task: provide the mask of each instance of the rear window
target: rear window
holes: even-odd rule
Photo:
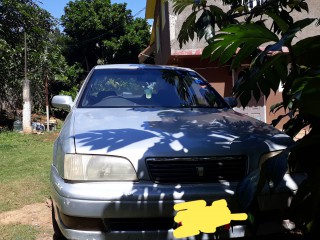
[[[213,107],[222,108],[227,106],[223,99],[208,82],[196,73],[191,71],[164,69],[95,69],[84,89],[78,107],[83,108],[96,108],[119,107],[201,107]]]

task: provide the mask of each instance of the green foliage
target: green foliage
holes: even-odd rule
[[[73,100],[75,99],[77,94],[78,94],[78,90],[80,90],[75,86],[71,87],[68,91],[66,90],[61,90],[59,93],[59,95],[64,95],[71,96]]]
[[[39,228],[38,230],[36,226],[22,225],[15,225],[12,224],[8,225],[0,225],[0,237],[1,239],[12,240],[32,240],[36,239],[36,236],[39,232]]]
[[[317,151],[320,146],[320,97],[320,59],[318,55],[320,51],[320,35],[309,37],[294,43],[294,39],[298,32],[303,32],[305,27],[315,23],[319,26],[319,19],[305,18],[295,21],[291,13],[305,13],[309,11],[307,0],[273,0],[265,1],[262,5],[249,9],[247,4],[251,1],[229,0],[221,0],[222,3],[230,6],[228,11],[223,13],[216,11],[217,7],[208,6],[206,1],[199,2],[193,1],[172,0],[175,13],[179,14],[190,6],[196,11],[197,17],[203,13],[205,17],[201,22],[201,29],[196,24],[197,19],[194,10],[182,26],[178,39],[181,46],[194,37],[195,32],[198,37],[205,36],[204,29],[220,29],[211,39],[207,39],[208,44],[203,51],[202,58],[208,58],[212,61],[219,60],[220,65],[231,62],[231,68],[238,70],[242,62],[250,62],[250,67],[244,71],[235,84],[233,90],[234,94],[238,98],[244,108],[253,96],[257,102],[263,94],[267,99],[271,91],[276,92],[281,83],[283,87],[282,101],[271,107],[271,112],[276,112],[283,108],[285,113],[272,121],[274,126],[286,118],[287,122],[283,126],[284,131],[293,138],[304,128],[310,128],[310,133],[279,155],[268,159],[263,165],[260,171],[251,174],[241,181],[232,201],[238,210],[242,211],[254,204],[256,196],[265,184],[271,181],[276,185],[285,173],[287,162],[290,169],[294,169],[297,165],[308,174],[307,180],[300,186],[297,194],[293,199],[291,206],[291,219],[308,234],[315,234],[320,225],[320,214],[319,201],[320,197],[319,178],[320,163]],[[215,16],[215,20],[207,21],[208,16]],[[264,25],[267,19],[271,20],[272,25]],[[264,44],[264,48],[259,47]]]
[[[134,19],[130,10],[126,10],[126,3],[122,4],[111,4],[110,0],[94,0],[92,1],[80,0],[75,2],[70,1],[65,8],[65,13],[62,17],[62,23],[66,37],[66,42],[65,51],[67,59],[70,64],[80,63],[84,71],[84,76],[94,66],[98,64],[117,63],[138,63],[138,54],[148,46],[150,35],[150,27],[146,20],[140,18]]]
[[[232,68],[239,68],[241,62],[248,59],[251,55],[258,47],[264,43],[269,42],[277,42],[278,38],[275,34],[269,31],[265,26],[258,24],[240,24],[238,25],[229,25],[228,27],[221,30],[221,33],[214,36],[211,43],[204,49],[202,57],[205,58],[209,58],[213,61],[219,58],[221,64],[224,64],[231,59],[239,47],[239,51],[233,59],[232,62]]]
[[[207,7],[206,3],[207,1],[202,0],[197,1],[191,0],[186,1],[184,0],[177,0],[173,2],[174,10],[173,10],[175,14],[179,14],[183,11],[190,5],[192,5],[192,13],[187,17],[182,26],[178,36],[179,43],[181,48],[183,44],[187,43],[189,40],[194,40],[194,33],[196,33],[198,39],[200,40],[204,37],[206,41],[210,41],[211,37],[215,34],[215,29],[214,27],[216,23],[220,28],[228,23],[235,23],[236,21],[229,22],[226,17],[227,16],[222,9],[216,6],[212,5]]]
[[[149,45],[150,27],[146,21],[140,18],[134,19],[131,15],[131,11],[126,9],[126,4],[111,4],[109,0],[81,1],[70,1],[65,10],[65,14],[62,19],[65,29],[63,35],[58,29],[57,21],[46,11],[38,6],[37,1],[31,0],[2,0],[0,10],[0,37],[0,100],[8,110],[22,109],[22,84],[25,77],[24,67],[25,61],[25,51],[24,37],[26,32],[27,64],[27,78],[30,80],[33,112],[44,111],[46,103],[45,94],[45,82],[48,81],[49,99],[60,92],[69,93],[74,96],[90,68],[97,64],[106,63],[137,63],[139,53]]]
[[[76,68],[68,66],[65,59],[62,54],[62,49],[60,44],[62,36],[57,28],[57,22],[47,11],[39,7],[35,1],[29,0],[2,0],[0,10],[0,24],[1,28],[0,33],[0,82],[1,86],[0,91],[0,102],[4,103],[7,111],[19,109],[22,109],[22,81],[25,77],[24,65],[25,63],[25,47],[27,50],[27,77],[30,81],[33,107],[33,111],[44,111],[45,107],[45,79],[48,78],[49,88],[49,93],[54,94],[59,83],[56,80],[56,76],[64,76],[64,82],[70,81],[68,76],[69,68]],[[25,35],[26,37],[26,46],[25,43]]]
[[[177,14],[181,14],[187,7],[191,5],[192,7],[192,12],[193,12],[197,9],[199,9],[206,5],[206,1],[202,0],[175,0],[177,1],[173,1],[174,13]]]

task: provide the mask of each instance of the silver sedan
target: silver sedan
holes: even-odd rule
[[[259,168],[264,160],[279,153],[294,142],[291,138],[270,125],[234,111],[235,101],[231,98],[222,98],[217,92],[201,75],[190,69],[166,66],[122,64],[120,65],[102,65],[94,67],[88,75],[74,102],[69,96],[55,96],[52,101],[53,106],[68,109],[69,113],[54,146],[53,162],[51,169],[51,183],[53,206],[53,223],[56,235],[71,239],[174,239],[173,233],[175,226],[174,219],[175,213],[173,206],[178,203],[195,200],[205,200],[209,204],[216,200],[223,199],[229,200],[234,193],[238,182],[253,171]],[[285,209],[288,203],[288,199],[294,188],[289,188],[285,182],[278,187],[277,194],[260,196],[259,201],[260,211]],[[244,235],[244,225],[229,230],[227,234],[230,238]],[[196,239],[209,239],[211,234],[201,233]]]

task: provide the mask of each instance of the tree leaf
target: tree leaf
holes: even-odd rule
[[[260,89],[256,87],[256,88],[253,89],[253,96],[255,99],[257,103],[260,99],[261,94],[260,93]]]
[[[261,77],[260,79],[259,77],[258,84],[261,91],[264,95],[267,99],[270,93],[270,89],[268,84],[266,80],[264,79],[266,78]]]
[[[310,179],[305,179],[299,186],[299,187],[296,194],[292,199],[289,210],[291,214],[291,219],[295,221],[297,224],[301,224],[306,221],[310,221],[311,217],[307,217],[305,211],[301,211],[301,206],[305,205],[311,199],[307,197],[309,196],[310,198],[311,188]]]
[[[244,107],[247,106],[247,105],[251,99],[252,97],[251,92],[245,91],[243,92],[239,95],[235,95],[239,97],[241,105]]]
[[[280,16],[273,12],[266,12],[267,15],[272,18],[277,25],[281,30],[282,32],[286,32],[289,26],[288,23],[285,22]]]
[[[320,75],[318,75],[311,78],[307,79],[307,83],[305,86],[302,91],[301,99],[300,108],[301,113],[319,118],[320,118],[320,108],[315,106],[320,106],[320,97],[319,99],[320,93]]]
[[[309,8],[307,3],[305,2],[300,2],[299,6],[307,12],[309,12]]]
[[[215,15],[215,21],[218,27],[221,29],[221,28],[226,26],[227,20],[226,22],[227,16],[227,15],[222,9],[215,5],[210,5],[209,8],[211,12]]]
[[[300,20],[293,23],[283,35],[283,38],[286,38],[289,43],[287,44],[291,44],[292,39],[295,37],[296,33],[300,31],[304,28],[311,24],[311,23],[315,21],[315,18],[307,18]]]
[[[181,49],[182,47],[182,45],[188,42],[190,38],[192,41],[194,38],[194,31],[195,23],[197,12],[194,12],[190,14],[184,22],[178,35],[178,39],[180,46]]]
[[[256,169],[250,173],[242,180],[238,183],[235,193],[232,197],[232,202],[236,202],[238,206],[238,210],[240,211],[244,211],[249,207],[253,200],[255,196],[257,191],[257,187],[260,179],[260,169]]]
[[[287,171],[288,167],[288,159],[289,151],[284,149],[281,153],[270,158],[265,161],[262,167],[263,168],[265,169],[266,177],[268,184],[272,193],[275,189],[282,180],[284,175]]]
[[[296,57],[297,64],[313,67],[317,68],[320,64],[319,51],[320,53],[320,35],[316,35],[318,36],[314,36],[303,39],[296,43],[293,47],[293,52],[295,59]]]
[[[191,5],[197,4],[195,0],[172,0],[173,4],[173,12],[178,15],[182,13],[185,9],[186,8]]]
[[[235,69],[239,68],[239,67],[243,61],[247,60],[251,56],[253,52],[257,50],[257,46],[256,45],[252,45],[246,44],[242,46],[238,52],[235,56],[233,60],[232,59],[232,63],[231,67]]]
[[[262,44],[266,42],[274,41],[278,41],[278,37],[273,33],[265,27],[258,24],[245,24],[241,25],[230,25],[229,27],[222,29],[220,34],[216,35],[213,42],[208,45],[205,51],[205,56],[211,55],[211,59],[212,61],[220,59],[220,63],[224,63],[231,59],[231,58],[234,55],[230,53],[236,49],[240,48],[232,63],[232,68],[236,68],[239,67],[241,61],[247,58]],[[231,49],[227,51],[228,47]]]
[[[195,28],[197,33],[198,39],[201,40],[204,36],[206,40],[213,37],[215,33],[214,31],[215,23],[215,17],[212,12],[205,9],[200,16],[195,24]]]

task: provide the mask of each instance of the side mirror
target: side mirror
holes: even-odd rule
[[[224,99],[231,108],[237,107],[238,103],[237,99],[234,97],[225,97]]]
[[[71,96],[61,95],[57,95],[53,97],[51,103],[54,107],[59,108],[65,109],[66,110],[70,110],[73,106],[74,104]]]

